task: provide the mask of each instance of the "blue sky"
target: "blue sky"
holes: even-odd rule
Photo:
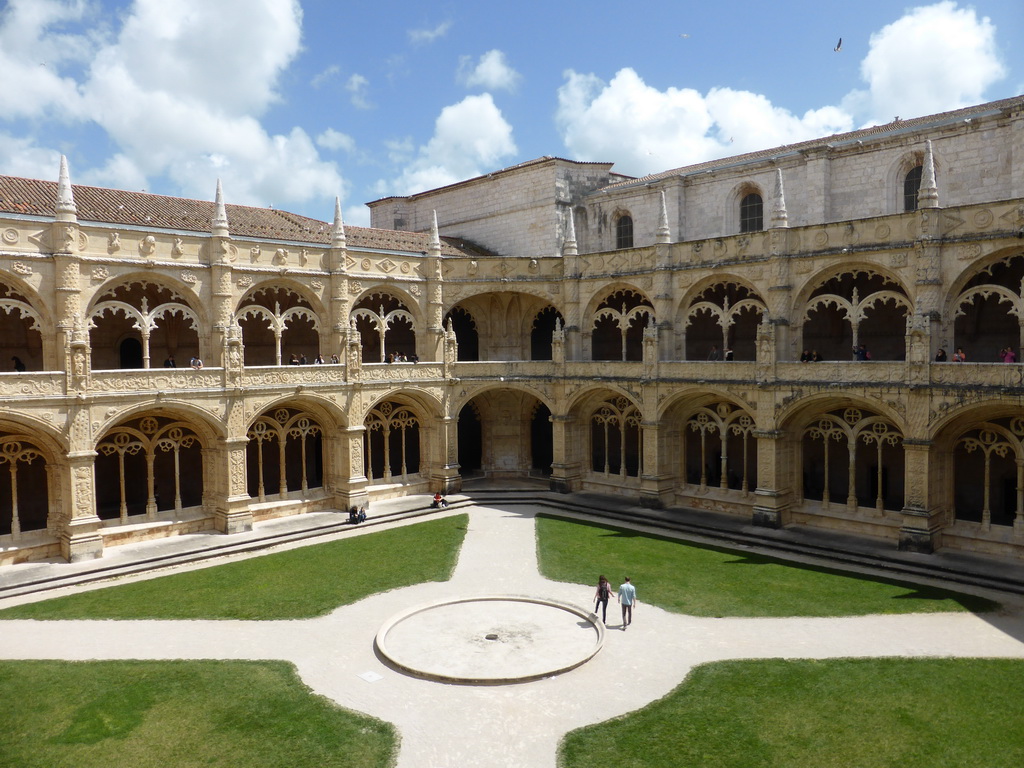
[[[368,224],[367,200],[429,189],[545,155],[614,162],[618,172],[639,175],[711,159],[1002,98],[1024,93],[1024,3],[1018,0],[943,1],[902,5],[890,1],[812,2],[564,2],[359,2],[332,0],[10,0],[0,3],[0,174],[56,179],[59,154],[67,154],[74,182],[208,199],[221,177],[228,202],[279,207],[327,220],[340,194],[347,223]]]

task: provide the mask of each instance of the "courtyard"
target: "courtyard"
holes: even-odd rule
[[[757,551],[691,545],[642,526],[612,527],[569,515],[548,516],[540,505],[476,505],[454,507],[430,517],[346,530],[324,542],[225,558],[104,583],[3,600],[0,610],[0,690],[12,705],[0,719],[5,754],[40,755],[41,764],[101,765],[130,754],[132,765],[396,765],[405,768],[433,766],[722,765],[1018,765],[1024,757],[1024,711],[1019,694],[1024,677],[1024,621],[1019,598],[887,581],[882,574],[843,574],[811,563],[787,564]],[[436,681],[400,668],[381,654],[378,631],[407,615],[495,596],[577,607],[583,615],[574,631],[601,635],[600,648],[578,664],[499,685]],[[519,617],[506,600],[460,628],[428,623],[401,638],[406,650],[424,650],[428,662],[479,655],[500,672],[525,654],[544,659],[557,651],[564,634],[546,634],[545,618]],[[627,631],[612,601],[606,627],[587,620],[599,571],[617,586],[627,574],[638,586],[639,606]],[[190,697],[205,679],[218,709],[215,717]],[[248,732],[214,760],[212,741],[239,732],[240,719]],[[275,691],[305,687],[314,695],[253,695],[268,678]],[[59,716],[37,693],[78,702]],[[198,707],[201,730],[179,711]],[[87,670],[84,691],[74,689],[80,670]],[[154,704],[152,689],[175,691]]]

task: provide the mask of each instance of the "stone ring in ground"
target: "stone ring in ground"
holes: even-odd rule
[[[592,613],[573,605],[538,598],[518,596],[478,596],[444,600],[412,608],[391,618],[378,631],[375,641],[379,654],[398,669],[425,679],[452,683],[489,685],[525,682],[569,671],[591,659],[604,645],[604,626]]]

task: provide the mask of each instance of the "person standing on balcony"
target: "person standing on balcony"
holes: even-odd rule
[[[716,345],[713,345],[707,357],[707,361],[719,361],[720,357],[719,351]]]
[[[952,362],[966,362],[966,355],[961,347],[957,347],[957,348],[952,357]]]
[[[176,368],[176,363],[174,359],[173,355],[168,355],[163,364],[163,368]]]
[[[15,372],[21,373],[26,371],[26,367],[25,365],[18,356],[12,356],[13,368]]]

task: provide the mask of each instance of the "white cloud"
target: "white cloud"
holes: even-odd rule
[[[81,173],[76,172],[75,168],[70,169],[74,182],[88,185],[138,191],[147,189],[149,185],[146,175],[131,158],[123,154],[119,153],[108,159],[105,165],[100,168],[88,169]],[[202,197],[210,196],[208,190]]]
[[[464,56],[460,57],[457,79],[468,87],[480,87],[490,90],[502,89],[511,91],[515,89],[521,77],[519,73],[508,65],[505,55],[502,51],[495,49],[484,53],[475,64],[470,56]]]
[[[410,30],[408,32],[409,39],[414,43],[431,43],[447,34],[452,25],[452,21],[445,21],[432,28],[425,28]]]
[[[82,0],[63,2],[59,0],[11,0],[0,14],[0,91],[4,96],[3,116],[8,119],[23,117],[69,119],[82,112],[81,100],[75,79],[61,72],[66,67],[73,67],[89,57],[89,42],[85,35],[61,31],[63,27],[82,20],[87,14],[87,6]]]
[[[8,135],[0,132],[0,165],[5,175],[27,178],[46,179],[56,179],[58,174],[60,153],[54,150],[37,146],[32,139]]]
[[[228,200],[235,203],[289,205],[342,192],[345,184],[335,164],[319,157],[317,145],[301,127],[271,135],[261,124],[258,116],[278,100],[277,79],[300,52],[301,10],[297,0],[136,0],[112,27],[109,19],[90,19],[86,3],[55,0],[13,0],[0,16],[0,72],[5,98],[16,92],[21,113],[5,112],[1,117],[59,116],[101,128],[117,149],[97,167],[77,169],[72,180],[137,189],[166,178],[183,194],[211,198],[217,177],[223,177]],[[53,56],[50,65],[7,70],[8,56],[26,62],[29,54]],[[4,162],[5,173],[31,164],[42,150],[22,147],[20,162]],[[63,31],[69,19],[77,21],[77,36]],[[327,134],[326,142],[343,143],[343,134]],[[77,77],[56,75],[77,68]],[[52,167],[42,177],[54,178]]]
[[[427,144],[421,147],[400,177],[389,183],[378,183],[376,189],[381,194],[405,194],[435,188],[478,175],[516,152],[511,125],[507,122],[489,94],[467,96],[459,103],[445,107],[436,120],[434,135]],[[409,148],[406,142],[394,146],[393,151],[400,152]]]
[[[354,74],[346,81],[345,90],[350,93],[350,101],[357,109],[371,109],[373,105],[367,100],[367,91],[369,84],[368,79],[362,75],[358,74]]]
[[[988,17],[979,19],[973,8],[960,8],[951,0],[946,0],[931,6],[913,8],[902,17],[871,36],[869,52],[861,64],[861,75],[868,85],[867,92],[853,93],[845,104],[867,108],[867,123],[889,122],[896,114],[906,119],[983,102],[986,88],[1005,76],[1006,71],[999,59],[995,43],[995,28]]]
[[[823,106],[797,116],[759,94],[725,88],[714,88],[705,95],[691,89],[668,88],[664,92],[647,85],[633,69],[621,69],[608,83],[593,75],[568,71],[559,92],[556,122],[568,151],[575,159],[616,161],[616,170],[635,176],[760,149],[789,144],[854,129],[859,126],[889,122],[895,115],[910,118],[984,102],[986,89],[1006,74],[996,52],[994,27],[988,18],[979,19],[973,9],[961,9],[951,0],[912,10],[874,35],[860,71],[868,89],[850,92],[835,106]]]
[[[229,114],[258,114],[278,98],[274,89],[278,75],[300,51],[301,9],[296,0],[184,0],[136,0],[120,32],[116,45],[105,51],[105,57],[122,66],[131,73],[131,79],[142,91],[156,91],[176,98],[203,102]],[[231,29],[231,39],[224,38],[226,29]]]
[[[348,152],[352,152],[355,148],[355,140],[350,135],[328,128],[316,138],[317,145],[329,150],[334,151],[342,150]]]
[[[313,77],[310,81],[310,85],[314,88],[319,88],[340,74],[340,67],[337,65],[331,65]]]

